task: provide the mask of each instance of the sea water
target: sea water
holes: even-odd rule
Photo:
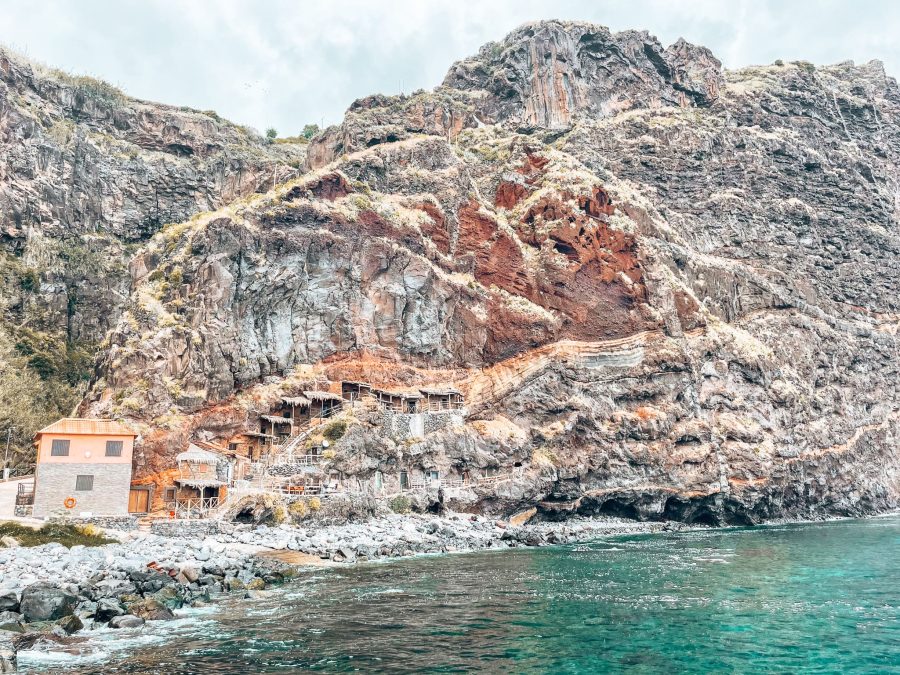
[[[204,610],[190,610],[175,622],[154,622],[137,631],[93,631],[82,655],[22,654],[21,669],[26,672],[126,673],[461,672],[548,673],[704,673],[723,672],[900,673],[900,516],[864,520],[616,537],[582,545],[423,557],[394,562],[307,570],[296,581],[249,599],[231,597]]]

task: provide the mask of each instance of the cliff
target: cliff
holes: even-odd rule
[[[103,81],[49,69],[0,47],[0,310],[4,319],[0,334],[4,386],[0,402],[0,424],[16,426],[18,446],[29,447],[31,433],[51,416],[69,413],[84,393],[99,345],[118,321],[131,289],[127,263],[136,250],[167,223],[179,222],[295,176],[305,160],[305,146],[269,144],[252,131],[220,119],[216,114],[134,100]]]
[[[164,471],[187,438],[198,435],[224,439],[255,421],[277,397],[314,382],[362,379],[387,387],[452,382],[467,395],[468,418],[420,437],[392,439],[361,413],[335,448],[334,470],[363,480],[402,469],[515,472],[514,480],[454,492],[456,507],[506,513],[536,503],[546,517],[595,512],[711,523],[751,523],[771,518],[872,513],[899,506],[900,482],[897,373],[898,197],[900,89],[878,63],[817,66],[800,62],[726,71],[708,50],[680,41],[667,48],[645,32],[616,33],[585,23],[545,22],[525,26],[451,67],[441,87],[409,96],[373,96],[353,103],[343,123],[313,138],[302,174],[271,189],[160,229],[130,259],[131,292],[108,337],[83,411],[131,418],[145,428],[139,472]],[[199,152],[178,159],[195,167]]]

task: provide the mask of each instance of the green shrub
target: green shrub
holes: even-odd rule
[[[390,507],[395,513],[402,514],[406,514],[410,512],[411,508],[411,501],[406,495],[398,495],[391,500]]]
[[[322,432],[323,437],[333,442],[340,440],[345,435],[347,428],[347,423],[341,419],[328,425]]]
[[[36,529],[10,522],[0,523],[0,536],[12,536],[24,547],[38,546],[46,543],[55,542],[70,547],[74,545],[97,546],[116,542],[104,536],[99,528],[93,525],[75,525],[53,522]]]
[[[296,518],[300,519],[306,516],[309,510],[305,501],[299,500],[290,505],[289,509],[289,513]]]
[[[40,285],[40,277],[37,271],[27,268],[22,271],[20,278],[20,285],[23,290],[31,292],[37,290]]]

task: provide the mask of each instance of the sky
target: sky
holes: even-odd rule
[[[133,97],[217,112],[224,117],[261,131],[273,126],[281,136],[295,135],[307,124],[337,124],[352,100],[374,93],[395,94],[438,85],[453,62],[475,53],[483,43],[498,39],[524,22],[553,18],[592,21],[614,29],[646,29],[667,46],[680,37],[708,47],[729,68],[801,59],[819,64],[880,59],[890,75],[900,76],[900,3],[893,0],[557,0],[380,0],[263,0],[0,0],[0,42],[46,65],[107,80]]]

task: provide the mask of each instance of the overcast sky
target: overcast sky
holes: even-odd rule
[[[336,123],[352,100],[373,93],[399,93],[438,85],[452,62],[475,52],[484,41],[497,40],[525,21],[548,18],[589,20],[617,29],[647,29],[667,45],[680,37],[707,46],[729,67],[799,59],[820,63],[881,59],[891,75],[900,75],[900,3],[893,0],[819,1],[781,0],[461,0],[292,0],[241,1],[217,0],[0,0],[0,41],[50,66],[103,78],[135,97],[203,109],[213,109],[226,118],[263,130],[272,125],[283,135],[295,134],[307,123]]]

